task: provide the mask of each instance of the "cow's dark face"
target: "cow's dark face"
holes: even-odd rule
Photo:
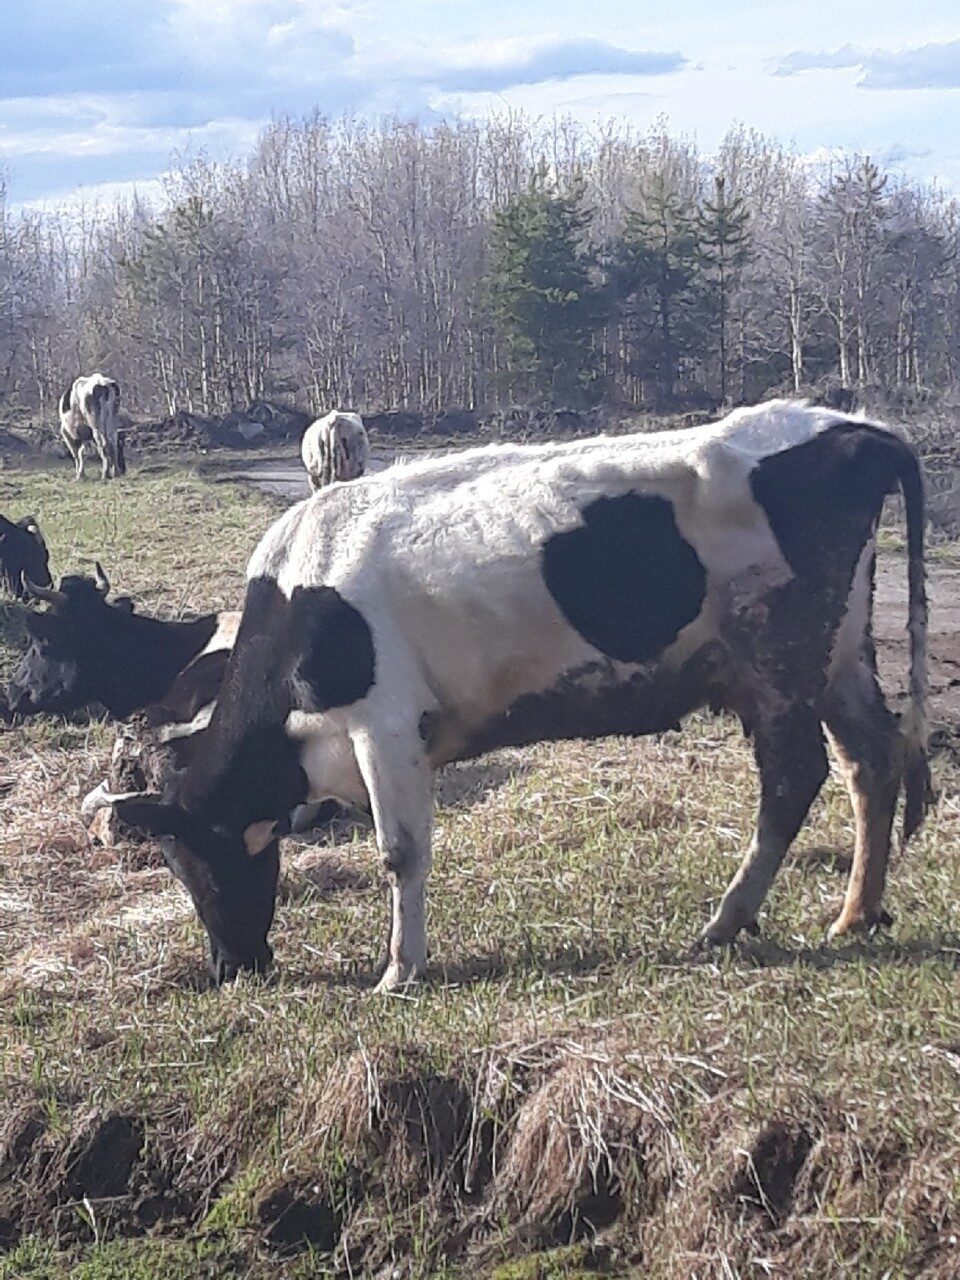
[[[107,640],[133,611],[133,604],[126,596],[108,604],[105,598],[110,583],[79,576],[63,578],[58,590],[44,592],[52,607],[45,612],[30,612],[25,620],[30,642],[7,689],[10,711],[26,715],[41,713],[67,713],[102,697],[104,678],[113,678],[119,658]]]
[[[11,712],[27,715],[42,712],[55,713],[73,710],[87,700],[86,680],[76,647],[70,640],[70,634],[55,615],[30,613],[26,621],[30,642],[14,673],[8,689],[8,701]]]
[[[42,588],[49,587],[52,583],[49,568],[49,553],[43,536],[33,517],[25,517],[15,523],[0,515],[0,583],[19,599],[26,599],[27,593],[23,585],[24,576]]]
[[[263,972],[269,967],[273,954],[266,939],[273,921],[279,865],[277,839],[250,843],[250,837],[209,826],[175,806],[151,800],[118,800],[114,808],[121,820],[159,838],[167,865],[189,892],[208,937],[210,953],[209,970],[218,985],[234,979],[241,970]],[[259,830],[272,824],[256,824]]]

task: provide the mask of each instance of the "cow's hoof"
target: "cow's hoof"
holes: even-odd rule
[[[841,914],[827,929],[827,938],[829,942],[852,936],[873,936],[882,928],[892,927],[895,918],[888,912],[881,909],[878,913],[869,915],[863,914]]]
[[[728,947],[734,943],[741,932],[753,937],[759,936],[760,930],[756,920],[746,922],[741,925],[734,925],[715,919],[709,922],[700,933],[694,945],[694,951],[702,951],[708,948]]]
[[[388,994],[402,990],[415,980],[418,975],[418,966],[391,961],[388,965],[374,990],[376,994]]]

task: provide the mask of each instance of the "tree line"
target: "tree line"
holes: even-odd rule
[[[642,135],[614,122],[590,131],[565,120],[544,124],[520,116],[431,126],[333,121],[318,115],[270,124],[246,159],[225,165],[194,156],[172,166],[158,207],[136,198],[92,207],[11,213],[0,188],[0,397],[6,406],[51,413],[65,384],[79,372],[103,368],[127,387],[127,401],[145,412],[219,413],[259,398],[294,399],[309,408],[492,408],[518,403],[577,407],[598,402],[657,409],[710,407],[835,378],[845,385],[927,394],[955,387],[960,371],[960,203],[940,192],[897,179],[866,155],[841,155],[819,165],[744,127],[732,130],[712,158],[659,124]]]

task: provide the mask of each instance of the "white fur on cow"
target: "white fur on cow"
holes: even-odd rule
[[[101,460],[101,478],[105,480],[125,473],[123,443],[118,424],[120,389],[118,383],[100,373],[84,377],[78,377],[64,393],[59,403],[60,433],[75,463],[75,479],[83,479],[85,463],[85,447],[92,443]]]
[[[775,873],[827,774],[824,728],[836,748],[856,814],[856,846],[847,897],[833,928],[839,934],[883,922],[882,899],[895,803],[905,791],[904,837],[919,825],[930,793],[925,748],[925,634],[922,483],[915,454],[897,435],[857,418],[796,402],[773,401],[700,428],[539,446],[495,446],[403,465],[293,506],[267,533],[250,561],[246,609],[202,751],[162,797],[120,802],[123,819],[168,838],[167,859],[189,888],[209,936],[216,977],[268,964],[280,835],[295,804],[329,797],[370,808],[391,888],[393,913],[383,989],[405,982],[426,964],[425,887],[430,866],[434,768],[446,762],[538,740],[656,732],[670,727],[697,707],[725,708],[739,715],[753,740],[762,793],[754,838],[702,937],[723,944],[755,922]],[[911,710],[899,727],[877,682],[869,620],[876,526],[886,494],[900,486],[907,513]]]
[[[355,480],[365,473],[369,457],[369,440],[360,414],[334,410],[307,426],[301,444],[301,455],[311,488],[315,492],[333,482]]]

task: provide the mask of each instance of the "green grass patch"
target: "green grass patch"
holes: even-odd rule
[[[831,779],[768,897],[760,938],[718,955],[692,956],[689,947],[736,867],[751,833],[757,789],[748,746],[734,721],[703,716],[660,738],[546,745],[443,771],[428,914],[433,967],[425,983],[396,998],[371,996],[388,910],[370,830],[345,823],[313,840],[288,840],[274,937],[277,973],[215,993],[203,983],[202,933],[183,891],[163,867],[91,845],[76,814],[77,799],[103,772],[114,733],[110,725],[47,722],[0,734],[5,825],[0,828],[0,1084],[8,1115],[0,1121],[0,1210],[23,1236],[0,1261],[0,1278],[366,1275],[555,1277],[602,1271],[650,1276],[956,1275],[960,1053],[960,773],[948,757],[935,763],[940,799],[918,840],[892,862],[888,900],[896,925],[875,939],[827,945],[823,929],[841,901],[852,847],[852,816],[843,786]],[[38,515],[58,574],[103,561],[117,588],[168,614],[240,604],[245,561],[277,507],[272,502],[180,473],[133,474],[119,484],[74,486],[65,475],[15,474],[0,478],[0,510]],[[103,1118],[134,1116],[144,1135],[117,1189],[109,1180],[123,1153],[107,1146]]]

